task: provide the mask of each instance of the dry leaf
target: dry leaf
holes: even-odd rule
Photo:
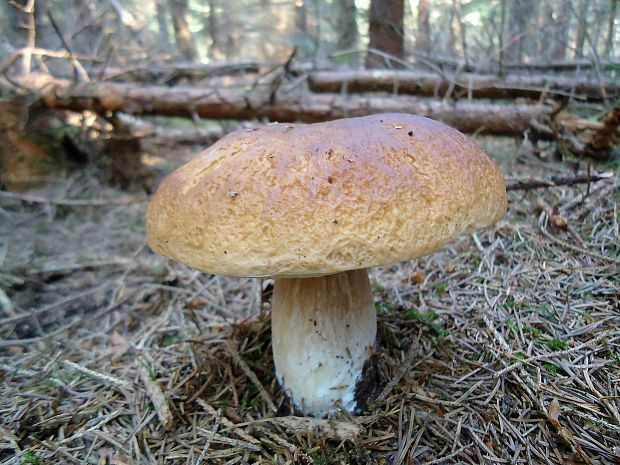
[[[551,224],[554,228],[562,230],[566,230],[568,226],[568,222],[567,218],[558,214],[552,214],[550,218]]]
[[[410,280],[411,284],[419,285],[420,284],[424,283],[424,282],[426,278],[426,274],[422,272],[414,272],[411,276]]]
[[[493,452],[495,452],[494,443],[492,439],[489,439],[485,441],[485,444],[488,448],[490,450]]]
[[[229,406],[225,409],[224,413],[226,417],[227,418],[234,423],[239,423],[243,422],[243,418],[231,407]]]
[[[115,357],[119,357],[129,351],[130,345],[126,338],[121,335],[115,330],[109,337],[110,346],[108,350],[109,354]]]

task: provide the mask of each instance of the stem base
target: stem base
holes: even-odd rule
[[[368,369],[376,337],[376,315],[367,273],[365,268],[321,277],[275,279],[272,303],[272,326],[273,352],[277,378],[296,408],[305,414],[322,417],[338,409],[335,403],[353,413],[360,408],[362,397],[367,395],[367,381],[360,383],[366,374],[375,371]],[[365,386],[364,393],[356,391],[358,385]]]

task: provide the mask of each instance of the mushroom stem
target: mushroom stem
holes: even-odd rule
[[[308,415],[322,417],[337,409],[336,402],[353,414],[362,408],[368,394],[368,362],[373,352],[376,335],[376,317],[367,270],[361,269],[321,277],[305,278],[284,278],[275,280],[272,302],[272,330],[273,352],[277,378],[297,409]]]

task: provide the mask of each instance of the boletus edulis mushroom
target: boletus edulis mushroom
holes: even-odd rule
[[[272,345],[277,379],[297,409],[308,415],[325,416],[337,406],[358,414],[368,393],[366,375],[376,339],[376,314],[366,268],[394,264],[433,252],[460,235],[494,224],[504,215],[508,201],[501,171],[469,137],[439,122],[407,114],[384,114],[312,124],[280,124],[233,132],[169,175],[161,184],[147,210],[148,243],[154,251],[199,270],[218,275],[274,278],[272,316]]]

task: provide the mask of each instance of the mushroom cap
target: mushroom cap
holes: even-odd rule
[[[326,275],[352,269],[389,265],[433,252],[457,236],[494,224],[506,213],[507,199],[503,177],[499,169],[473,141],[458,131],[434,120],[407,114],[380,114],[313,124],[276,124],[256,129],[236,131],[228,135],[165,178],[149,204],[146,218],[148,242],[153,250],[196,269],[220,275],[282,278]]]

